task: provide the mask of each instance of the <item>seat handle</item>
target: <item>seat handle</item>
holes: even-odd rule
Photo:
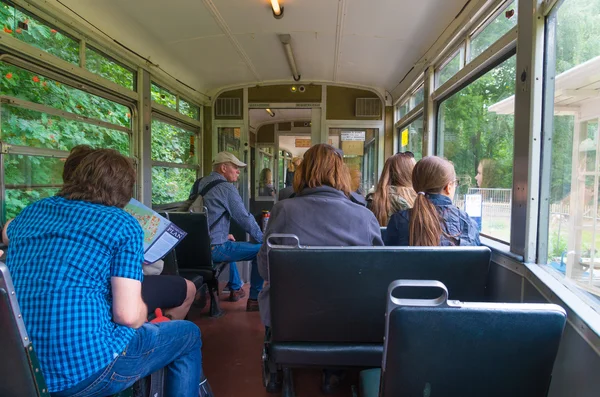
[[[274,248],[300,248],[300,243],[299,239],[296,235],[292,234],[278,233],[273,233],[268,236],[266,240],[267,245],[269,249]],[[275,244],[270,240],[273,238],[282,238],[293,239],[297,242],[296,243],[295,245],[285,245]]]
[[[438,306],[447,305],[448,295],[447,287],[441,282],[436,280],[396,280],[391,283],[388,288],[388,302],[386,314],[389,314],[394,309],[401,306],[421,306],[419,307],[428,306],[433,307]],[[397,298],[393,296],[393,292],[398,288],[404,288],[402,287],[435,288],[441,290],[441,295],[434,299],[419,299]]]

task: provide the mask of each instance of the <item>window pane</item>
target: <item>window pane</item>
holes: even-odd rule
[[[510,222],[513,154],[514,120],[512,108],[509,114],[495,113],[489,109],[492,105],[502,101],[515,93],[515,56],[513,56],[440,104],[439,119],[440,143],[442,154],[454,163],[457,176],[462,183],[457,191],[456,204],[460,207],[464,207],[465,194],[478,195],[482,202],[481,215],[478,220],[483,234],[508,242],[510,237]]]
[[[196,179],[196,170],[191,169],[160,167],[152,167],[152,204],[161,204],[179,202],[187,200],[192,186]]]
[[[556,59],[548,62],[555,62],[556,69],[550,181],[550,204],[548,246],[548,265],[553,268],[556,275],[564,274],[585,291],[592,294],[584,294],[587,298],[600,295],[600,194],[600,166],[597,158],[600,140],[599,126],[600,110],[600,100],[596,94],[600,83],[600,41],[591,39],[600,35],[600,0],[564,0],[556,14]]]
[[[195,143],[196,135],[191,131],[177,127],[167,123],[154,119],[152,122],[152,160],[159,161],[183,164],[197,164],[197,159],[195,152]]]
[[[176,96],[165,89],[153,83],[152,82],[151,89],[152,100],[157,103],[168,107],[172,109],[177,109],[177,100]]]
[[[115,149],[128,157],[130,150],[130,143],[129,134],[124,132],[101,127],[83,122],[61,118],[36,111],[8,105],[2,105],[1,120],[1,135],[4,142],[15,145],[55,149],[68,151],[73,147],[80,144],[85,144],[95,147],[110,148]]]
[[[515,0],[499,15],[481,31],[471,38],[470,59],[472,60],[482,53],[516,25],[518,17],[517,13],[518,9],[518,2]]]
[[[79,64],[79,43],[75,40],[43,22],[5,3],[0,3],[0,23],[2,23],[4,32],[9,34],[37,48],[47,52],[73,64]]]
[[[6,198],[5,196],[4,220],[12,218],[19,214],[23,208],[37,200],[54,195],[59,189],[62,184],[62,172],[64,164],[64,159],[55,158],[18,155],[4,155],[5,178]]]
[[[179,112],[189,117],[194,119],[199,120],[199,107],[192,104],[182,99],[180,99],[179,104]]]
[[[133,90],[134,84],[134,73],[128,69],[113,61],[104,55],[89,47],[86,47],[86,59],[85,63],[86,69],[107,79],[126,88]]]
[[[406,127],[398,130],[400,135],[399,138],[400,152],[410,151],[414,154],[417,161],[422,158],[423,132],[423,116],[421,116]]]
[[[409,111],[409,104],[410,100],[407,100],[406,102],[402,104],[399,108],[399,117],[401,118],[405,116]]]
[[[423,102],[424,98],[424,87],[421,87],[421,88],[417,90],[413,96],[412,105],[411,110],[416,107]]]
[[[130,128],[131,122],[130,109],[125,106],[47,78],[5,63],[0,62],[0,92],[5,95],[44,105],[53,107],[60,110]]]
[[[460,69],[460,56],[461,52],[458,52],[451,60],[451,61],[438,71],[437,81],[436,88],[442,85],[446,82],[457,73]]]

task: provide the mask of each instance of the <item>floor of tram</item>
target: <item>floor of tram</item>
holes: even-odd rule
[[[225,315],[218,319],[214,319],[208,316],[206,307],[200,314],[192,308],[188,318],[200,327],[202,335],[203,368],[211,384],[215,397],[224,397],[248,396],[253,397],[272,397],[278,394],[268,394],[262,384],[261,367],[261,356],[264,331],[258,312],[245,312],[246,298],[234,303],[226,300],[221,301],[221,308],[226,311]],[[325,396],[320,390],[321,371],[317,369],[295,369],[294,376],[296,395],[300,397]],[[357,385],[357,372],[349,370],[338,391],[330,396],[339,397],[351,396],[351,384]],[[248,284],[245,288],[248,294]]]

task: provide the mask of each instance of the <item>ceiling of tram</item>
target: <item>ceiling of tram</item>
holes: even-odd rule
[[[277,35],[283,33],[291,33],[293,52],[303,81],[329,81],[358,84],[392,90],[420,57],[424,54],[469,0],[279,0],[284,7],[283,19],[274,19],[269,0],[143,0],[59,0],[112,37],[138,53],[149,58],[182,81],[204,92],[211,93],[222,87],[247,83],[275,81],[293,81],[283,47]]]

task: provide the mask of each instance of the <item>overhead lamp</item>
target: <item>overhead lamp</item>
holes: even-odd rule
[[[283,17],[284,7],[280,5],[278,0],[271,0],[271,4],[274,18],[279,19],[280,19]]]
[[[270,109],[268,108],[266,109],[265,109],[268,114],[272,117],[275,117],[275,113]]]
[[[298,71],[295,61],[291,45],[291,34],[280,34],[279,37],[282,44],[283,44],[287,59],[292,72],[292,74],[294,81],[298,81],[302,78]]]

